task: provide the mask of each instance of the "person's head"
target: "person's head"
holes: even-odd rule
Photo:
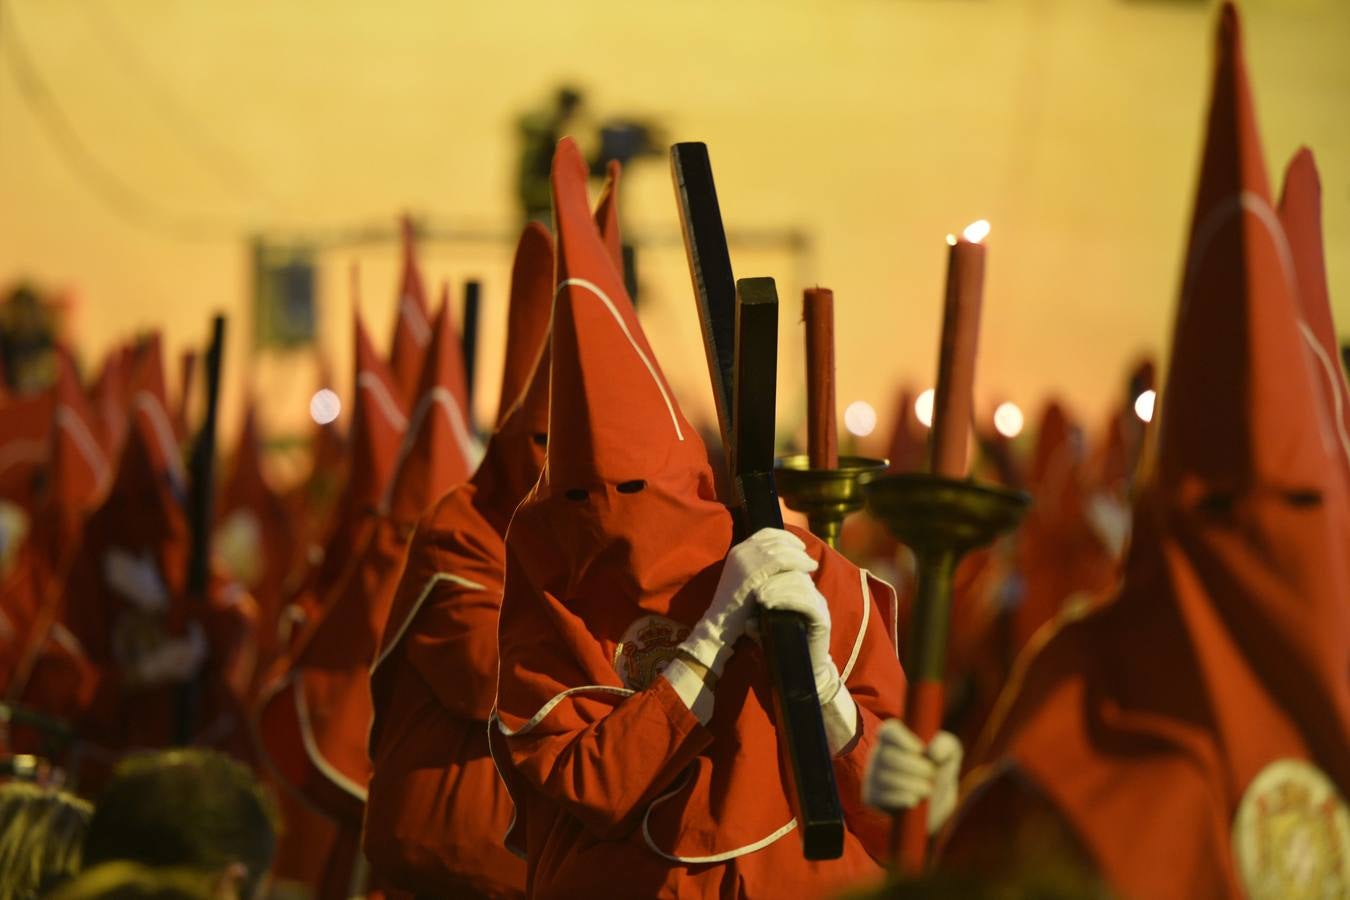
[[[82,842],[91,812],[90,804],[70,794],[21,782],[0,784],[0,900],[24,900],[40,896],[44,889],[75,873],[80,865]]]
[[[278,825],[271,802],[247,767],[213,750],[185,749],[138,754],[121,762],[97,802],[84,844],[84,863],[89,866],[111,861],[132,861],[155,867],[187,867],[225,874],[235,886],[235,895],[244,898],[256,896],[274,858]]]
[[[570,116],[583,104],[584,96],[580,89],[572,85],[565,84],[560,86],[555,93],[555,107],[562,116]]]
[[[188,869],[162,869],[129,862],[109,862],[87,869],[69,883],[50,895],[50,900],[220,900],[233,894],[224,891],[219,879]]]

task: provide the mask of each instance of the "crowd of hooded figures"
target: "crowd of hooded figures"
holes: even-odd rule
[[[57,346],[45,387],[8,386],[0,399],[0,644],[7,779],[0,787],[0,897],[863,897],[1350,897],[1350,413],[1323,263],[1319,177],[1309,150],[1293,156],[1276,200],[1265,168],[1234,7],[1221,8],[1203,151],[1157,415],[1135,412],[1135,398],[1154,389],[1151,364],[1132,372],[1117,409],[1091,442],[1063,403],[1047,402],[1029,449],[977,424],[973,477],[1032,495],[1020,528],[964,558],[952,581],[943,724],[930,740],[918,736],[905,650],[919,593],[913,554],[866,514],[848,519],[837,550],[803,527],[740,529],[714,472],[722,450],[684,413],[626,291],[615,163],[592,206],[587,165],[570,137],[558,143],[552,166],[552,226],[527,224],[515,250],[497,419],[481,432],[473,423],[464,355],[447,291],[433,316],[407,227],[393,346],[382,356],[357,315],[350,420],[315,428],[312,475],[284,493],[271,486],[252,405],[215,494],[212,565],[194,584],[188,387],[171,401],[160,339],[153,333],[114,349],[86,380],[71,349]],[[762,614],[798,616],[842,815],[842,847],[808,860]],[[887,451],[892,472],[923,469],[927,432],[902,394]],[[928,833],[919,865],[897,854],[896,827],[917,817]]]

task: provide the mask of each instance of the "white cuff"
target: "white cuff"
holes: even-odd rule
[[[670,660],[660,675],[669,682],[683,702],[703,725],[707,725],[711,718],[713,710],[714,695],[703,678],[696,673],[681,660],[677,658]]]
[[[732,647],[719,638],[706,635],[706,629],[697,626],[678,648],[705,665],[716,676],[720,676],[733,651]]]
[[[822,700],[821,704],[823,721],[831,756],[836,756],[855,738],[858,727],[858,713],[856,704],[847,688],[841,681],[838,685],[838,690],[827,700]]]

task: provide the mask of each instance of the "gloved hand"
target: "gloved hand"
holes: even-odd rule
[[[928,799],[928,829],[930,834],[939,831],[956,807],[963,750],[960,740],[948,732],[939,732],[927,746],[901,721],[893,719],[882,724],[865,772],[862,798],[869,805],[887,812],[894,812],[913,807]]]
[[[190,622],[185,636],[178,638],[168,638],[134,663],[132,675],[134,681],[143,686],[153,686],[187,681],[198,673],[207,655],[207,643],[201,624],[197,622]]]
[[[806,620],[811,661],[818,695],[822,701],[828,701],[840,688],[839,672],[830,652],[831,622],[828,603],[807,573],[795,571],[775,575],[756,591],[757,604],[763,609],[789,612],[799,614]]]
[[[806,574],[814,571],[818,564],[806,553],[803,541],[785,530],[765,528],[732,548],[728,555],[712,601],[703,616],[678,649],[696,660],[716,676],[720,676],[734,644],[743,634],[753,605],[749,599],[774,576],[793,571],[810,582]]]
[[[838,755],[852,743],[858,731],[859,722],[856,704],[841,679],[837,666],[830,653],[831,621],[828,603],[809,575],[801,572],[789,572],[773,576],[756,593],[757,603],[762,609],[795,613],[805,618],[808,645],[817,694],[821,707],[823,721],[831,754]]]

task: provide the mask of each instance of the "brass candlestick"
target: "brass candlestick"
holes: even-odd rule
[[[863,484],[869,479],[883,472],[888,464],[887,460],[849,456],[839,456],[839,467],[834,469],[812,469],[807,455],[799,454],[778,459],[773,470],[778,491],[788,508],[807,515],[810,531],[831,547],[837,549],[843,521],[848,515],[863,508],[864,503]]]
[[[1032,498],[1026,493],[923,473],[903,473],[872,478],[864,486],[868,511],[885,524],[896,539],[910,547],[916,558],[916,593],[903,660],[909,684],[907,723],[920,739],[928,741],[940,730],[944,707],[944,686],[954,571],[964,553],[988,544],[1018,526]],[[922,870],[927,850],[927,804],[899,816],[893,835],[892,857],[901,870],[912,875]]]

